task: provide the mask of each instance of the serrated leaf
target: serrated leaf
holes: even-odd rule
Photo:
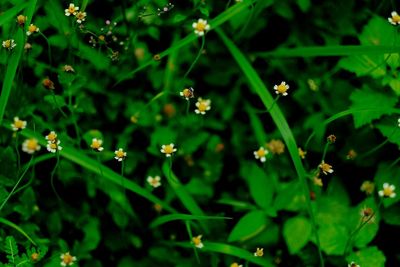
[[[241,242],[245,241],[255,236],[261,232],[267,227],[268,221],[266,215],[261,210],[257,210],[248,213],[241,218],[235,226],[231,232],[228,238],[228,242],[240,241]]]
[[[13,236],[7,236],[5,240],[4,246],[4,250],[7,255],[8,261],[14,264],[16,263],[16,258],[18,254],[18,249],[17,244]]]
[[[312,231],[312,227],[311,224],[307,218],[300,216],[291,218],[286,221],[283,227],[283,235],[289,250],[290,254],[295,254],[301,250],[308,242],[310,239]]]
[[[359,110],[353,114],[355,127],[358,128],[362,126],[372,122],[374,119],[378,119],[384,115],[388,115],[392,114],[395,104],[396,106],[397,98],[390,95],[377,92],[367,89],[357,90],[352,93],[350,97],[352,103],[351,108]]]
[[[386,258],[382,251],[380,251],[377,247],[373,246],[375,247],[369,247],[353,253],[351,255],[347,257],[347,261],[350,262],[354,262],[363,267],[383,267],[385,266]]]
[[[253,162],[250,166],[246,176],[249,186],[251,195],[256,203],[261,207],[265,209],[270,208],[273,197],[273,182],[271,178],[271,175],[267,175],[263,169],[256,165]]]

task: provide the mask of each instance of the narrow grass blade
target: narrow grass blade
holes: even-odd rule
[[[390,46],[373,46],[351,45],[346,45],[344,46],[322,46],[304,47],[294,48],[278,49],[274,51],[265,52],[261,52],[255,53],[256,56],[264,58],[275,57],[315,57],[322,56],[326,57],[331,56],[341,56],[360,55],[383,54],[389,54],[393,53],[398,54],[400,53],[400,47]]]
[[[186,221],[191,220],[220,220],[233,219],[229,217],[211,216],[201,216],[185,214],[170,214],[163,216],[159,217],[152,222],[150,224],[150,228],[154,228],[171,221],[182,220]]]
[[[16,19],[17,15],[19,15],[21,11],[22,10],[27,7],[29,3],[28,2],[24,2],[11,8],[1,14],[0,19],[0,26],[1,26],[8,21],[13,19],[14,20]]]
[[[306,173],[298,152],[298,148],[292,132],[286,120],[277,103],[271,111],[270,109],[270,114],[275,124],[279,130],[285,142],[292,160],[303,189],[304,196],[306,200],[308,212],[312,222],[320,259],[320,263],[322,267],[324,266],[324,261],[322,257],[322,252],[319,243],[319,238],[316,227],[315,218],[313,212],[309,195],[310,192],[308,186],[306,178]],[[247,78],[251,87],[258,94],[267,110],[272,105],[274,100],[259,76],[249,62],[242,53],[230,39],[225,35],[221,29],[216,30],[220,37]]]
[[[247,261],[255,264],[259,266],[268,267],[273,267],[272,259],[266,255],[262,257],[255,257],[254,254],[246,250],[230,245],[222,243],[210,242],[204,241],[204,247],[200,250],[207,252],[212,252],[224,254],[236,257]],[[187,248],[192,248],[191,244],[187,242],[169,242],[166,244]]]
[[[256,115],[255,113],[247,103],[245,106],[245,108],[250,119],[250,125],[252,126],[254,133],[259,145],[261,145],[265,143],[266,141],[266,135],[262,124],[260,120]]]
[[[4,218],[1,218],[0,216],[0,223],[8,226],[14,229],[20,233],[29,240],[32,244],[36,246],[36,244],[30,236],[21,228],[19,226]]]

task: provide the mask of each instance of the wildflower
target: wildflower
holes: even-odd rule
[[[383,186],[383,190],[381,190],[378,192],[379,196],[387,198],[395,198],[396,196],[395,190],[395,186],[393,185],[389,185],[388,183],[384,183]]]
[[[84,20],[85,21],[87,13],[86,15],[86,12],[82,12],[80,11],[78,12],[77,12],[75,16],[77,20],[77,23],[81,24]]]
[[[336,141],[336,136],[334,135],[329,135],[327,138],[327,142],[331,144],[335,143]]]
[[[29,36],[34,33],[37,32],[39,32],[39,28],[35,25],[34,24],[30,24],[29,28],[28,26],[28,31],[26,32],[27,36]]]
[[[34,152],[39,151],[41,147],[40,146],[37,139],[33,138],[29,139],[27,139],[23,142],[22,147],[22,151],[23,151],[29,154],[33,154]]]
[[[369,181],[364,181],[361,186],[360,189],[361,191],[366,193],[368,195],[372,194],[375,188],[375,184],[373,182]]]
[[[78,10],[79,10],[79,7],[74,7],[76,6],[72,3],[70,3],[68,9],[65,9],[65,16],[76,15]]]
[[[357,157],[357,154],[355,150],[351,149],[350,149],[347,154],[346,157],[347,158],[345,159],[352,160]]]
[[[26,128],[27,122],[19,119],[19,117],[14,117],[14,121],[11,125],[13,131],[20,131]]]
[[[254,256],[258,257],[262,257],[264,255],[263,248],[257,248],[255,254],[254,252]]]
[[[173,7],[174,9],[174,5],[171,3],[169,3],[166,5],[161,9],[159,8],[157,9],[158,13],[157,15],[160,16],[160,15],[170,11]]]
[[[49,78],[45,78],[42,82],[42,84],[46,89],[53,90],[55,89],[53,81],[52,82]]]
[[[287,90],[289,89],[289,85],[284,81],[282,81],[281,84],[277,85],[274,85],[274,89],[276,94],[280,94],[284,96],[287,96],[288,95]]]
[[[388,18],[388,21],[393,25],[400,25],[400,17],[396,11],[392,11],[391,13],[391,17]]]
[[[261,162],[265,162],[266,160],[266,155],[270,152],[263,147],[261,147],[256,151],[254,151],[254,155],[257,160],[258,158]]]
[[[16,22],[20,25],[18,26],[24,27],[25,23],[27,19],[27,17],[23,15],[18,15],[17,18]]]
[[[51,131],[48,135],[45,136],[45,139],[49,142],[53,143],[57,141],[57,133],[56,135],[55,131]]]
[[[280,155],[280,154],[284,153],[285,149],[285,146],[281,140],[272,139],[269,143],[266,144],[268,150],[274,154],[276,154]]]
[[[10,51],[15,48],[16,44],[14,40],[13,39],[9,39],[4,41],[3,40],[2,45],[3,47]]]
[[[115,153],[115,157],[114,158],[119,161],[120,161],[120,162],[124,160],[127,155],[127,153],[123,151],[122,147],[121,149],[120,147],[118,151],[117,149],[114,153]]]
[[[75,72],[74,68],[70,65],[64,65],[62,69],[64,72],[71,73],[75,73]]]
[[[198,98],[198,102],[196,104],[197,109],[195,109],[195,113],[197,114],[201,114],[203,115],[207,113],[205,112],[211,109],[211,101],[209,99],[203,100],[202,98]]]
[[[299,146],[298,151],[299,155],[301,159],[305,159],[307,152],[308,151],[303,151]]]
[[[70,253],[69,252],[61,254],[61,266],[70,266],[74,264],[74,262],[78,259],[74,256],[70,255]]]
[[[239,265],[239,264],[235,262],[231,264],[230,267],[243,267],[243,265]]]
[[[313,180],[314,185],[321,187],[323,186],[323,184],[322,179],[321,179],[318,177],[314,177]]]
[[[174,149],[174,144],[172,143],[168,145],[162,145],[162,147],[160,151],[165,154],[166,154],[166,157],[171,157],[172,154],[178,150],[175,147]]]
[[[319,167],[326,176],[328,173],[332,173],[334,172],[331,165],[328,164],[323,161],[322,161],[320,165],[319,166]]]
[[[187,100],[189,100],[189,98],[194,98],[194,90],[191,86],[190,88],[186,88],[182,91],[180,92],[180,96],[184,97]]]
[[[210,25],[208,24],[206,20],[200,19],[198,19],[198,21],[193,23],[192,26],[194,29],[195,34],[199,36],[203,36],[205,31],[208,31],[210,29]]]
[[[62,147],[58,144],[60,144],[60,140],[58,140],[53,142],[49,141],[48,140],[47,149],[48,151],[52,153],[56,153],[57,151],[61,151],[62,149]]]
[[[161,184],[160,180],[161,180],[160,176],[157,176],[153,177],[149,176],[147,179],[147,181],[153,188],[157,188],[157,187],[161,186]]]
[[[96,151],[96,152],[100,152],[104,150],[105,149],[101,146],[103,142],[101,139],[93,138],[92,141],[91,145],[90,145],[92,149]]]
[[[35,253],[32,253],[30,257],[33,262],[37,262],[39,259],[40,255],[38,253],[34,252]]]
[[[373,209],[369,207],[365,207],[360,210],[361,220],[364,222],[373,223],[375,221],[375,217]]]
[[[29,43],[25,43],[24,48],[25,52],[28,52],[31,48],[32,50],[32,45]]]
[[[195,247],[200,248],[200,249],[204,247],[204,246],[201,240],[202,236],[203,235],[199,235],[197,236],[192,238],[192,243],[193,243]]]
[[[161,60],[161,56],[159,54],[155,54],[153,57],[154,60],[156,61],[160,61]]]
[[[348,267],[360,267],[360,265],[359,265],[354,262],[350,262],[352,263],[348,264]]]

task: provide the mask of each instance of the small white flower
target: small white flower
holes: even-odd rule
[[[194,90],[191,86],[190,88],[186,88],[182,91],[180,92],[180,96],[184,97],[186,100],[190,100],[189,99],[194,97]]]
[[[160,151],[165,154],[166,157],[171,157],[172,154],[178,150],[175,147],[174,149],[174,144],[172,143],[168,145],[162,145],[162,147]]]
[[[61,266],[69,266],[73,265],[76,260],[77,262],[77,258],[74,256],[70,255],[70,253],[68,252],[66,253],[61,254]]]
[[[27,122],[19,119],[19,117],[14,117],[14,121],[11,125],[13,131],[18,131],[22,130],[26,128]]]
[[[261,162],[265,162],[266,160],[266,155],[270,152],[263,147],[260,147],[258,150],[253,152],[256,159],[259,159]]]
[[[65,10],[65,16],[76,15],[78,10],[79,10],[79,7],[74,7],[76,6],[72,3],[70,3],[68,8],[66,9]]]
[[[282,81],[281,84],[277,85],[274,85],[274,89],[276,94],[283,94],[281,95],[286,96],[288,95],[287,90],[289,89],[289,85],[284,81]]]
[[[204,246],[201,240],[202,236],[203,235],[199,235],[197,236],[192,238],[192,243],[196,246],[194,247],[200,248],[200,249],[204,247]]]
[[[210,28],[210,26],[207,22],[207,21],[202,19],[198,19],[198,21],[193,23],[192,26],[194,29],[195,34],[199,36],[203,36],[205,32],[206,30],[207,32]]]
[[[98,152],[100,152],[104,150],[105,149],[101,146],[103,142],[101,139],[93,138],[92,140],[92,144],[90,145],[92,149]]]
[[[117,150],[113,153],[115,153],[115,157],[114,158],[120,162],[125,159],[126,155],[127,157],[127,152],[124,152],[122,148],[119,148],[119,150]]]
[[[58,144],[60,144],[60,140],[57,140],[53,142],[49,141],[48,142],[47,146],[47,150],[52,153],[56,153],[57,151],[61,151],[63,148]]]
[[[264,255],[263,248],[257,248],[255,254],[254,252],[254,256],[258,257],[262,257]]]
[[[391,17],[388,18],[388,21],[393,25],[400,25],[400,17],[396,11],[392,11],[391,13]]]
[[[48,135],[45,136],[45,139],[49,142],[56,142],[57,138],[57,135],[55,131],[51,131]]]
[[[34,33],[37,32],[39,32],[39,28],[35,25],[34,24],[30,24],[29,28],[28,26],[28,31],[26,32],[27,36],[29,36]]]
[[[386,198],[395,198],[396,196],[395,190],[395,186],[393,185],[389,185],[388,183],[384,183],[383,186],[383,190],[381,190],[378,192],[379,196]]]
[[[37,139],[33,138],[29,139],[27,139],[23,142],[22,147],[22,151],[27,152],[25,153],[31,154],[35,153],[35,152],[40,150],[41,147],[40,146]]]
[[[205,99],[203,100],[202,98],[198,98],[198,100],[196,104],[197,109],[195,109],[195,113],[205,115],[207,110],[208,112],[211,108],[211,101],[209,99]]]
[[[153,177],[149,176],[147,179],[147,181],[153,188],[157,188],[157,187],[161,186],[161,184],[160,180],[161,180],[160,176],[157,176]]]
[[[86,15],[86,12],[83,12],[79,11],[75,16],[77,20],[77,23],[81,24],[84,20],[85,21],[87,13]]]
[[[14,39],[10,39],[3,41],[2,44],[3,47],[10,51],[14,49],[16,47],[16,43],[15,43]]]

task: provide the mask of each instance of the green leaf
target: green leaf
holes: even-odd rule
[[[380,251],[377,247],[373,246],[375,247],[369,247],[353,253],[347,257],[347,261],[350,262],[354,262],[363,267],[383,267],[385,266],[386,258],[382,251]]]
[[[326,254],[331,255],[342,255],[345,249],[346,243],[349,237],[348,232],[344,226],[336,224],[321,224],[318,230],[320,241],[321,248]]]
[[[62,107],[66,105],[65,101],[63,97],[58,95],[52,96],[54,95],[48,95],[44,96],[44,101],[45,101],[51,105],[52,105],[53,108],[56,109],[60,107]]]
[[[384,121],[383,121],[376,124],[376,128],[380,131],[382,135],[386,137],[388,141],[399,146],[400,146],[400,130],[397,124],[397,121],[393,121],[389,123]]]
[[[357,90],[352,93],[350,97],[352,103],[351,108],[356,109],[364,110],[365,111],[355,113],[353,114],[355,127],[358,128],[371,122],[375,119],[382,117],[384,115],[388,115],[393,113],[393,109],[397,102],[397,98],[392,96],[391,95],[373,91],[369,89],[365,89],[361,90]]]
[[[0,26],[2,26],[2,25],[10,20],[14,20],[16,17],[21,11],[22,10],[27,7],[28,3],[29,2],[22,2],[22,3],[2,12],[0,16]]]
[[[388,224],[393,225],[400,225],[400,206],[392,206],[383,210],[383,212],[382,216],[384,221]]]
[[[238,241],[243,242],[254,237],[264,230],[268,226],[268,221],[266,216],[264,212],[259,210],[255,210],[257,211],[252,211],[243,216],[234,227],[230,234],[228,238],[228,242],[233,242]]]
[[[17,244],[13,236],[7,236],[5,240],[4,248],[4,252],[8,255],[6,257],[8,258],[9,262],[15,264],[16,262],[16,258],[18,254],[18,249]]]
[[[290,254],[296,254],[307,244],[310,239],[312,232],[312,228],[311,224],[307,218],[301,216],[297,216],[289,219],[284,223],[283,228],[283,235],[289,250]]]
[[[88,221],[82,228],[82,230],[85,236],[81,244],[80,245],[80,252],[83,253],[83,252],[87,253],[97,248],[98,244],[99,244],[101,239],[100,230],[100,224],[99,219],[95,218],[96,217],[91,217]]]
[[[271,206],[274,191],[273,186],[273,182],[271,178],[271,175],[267,175],[263,169],[258,166],[254,163],[251,163],[249,169],[245,172],[247,173],[246,178],[248,182],[250,188],[250,192],[255,202],[261,207],[268,210]]]
[[[168,214],[170,215],[165,215],[157,218],[153,221],[150,224],[150,228],[154,228],[171,221],[180,220],[186,221],[189,220],[218,220],[233,219],[228,217],[212,216],[202,216],[186,214]]]

